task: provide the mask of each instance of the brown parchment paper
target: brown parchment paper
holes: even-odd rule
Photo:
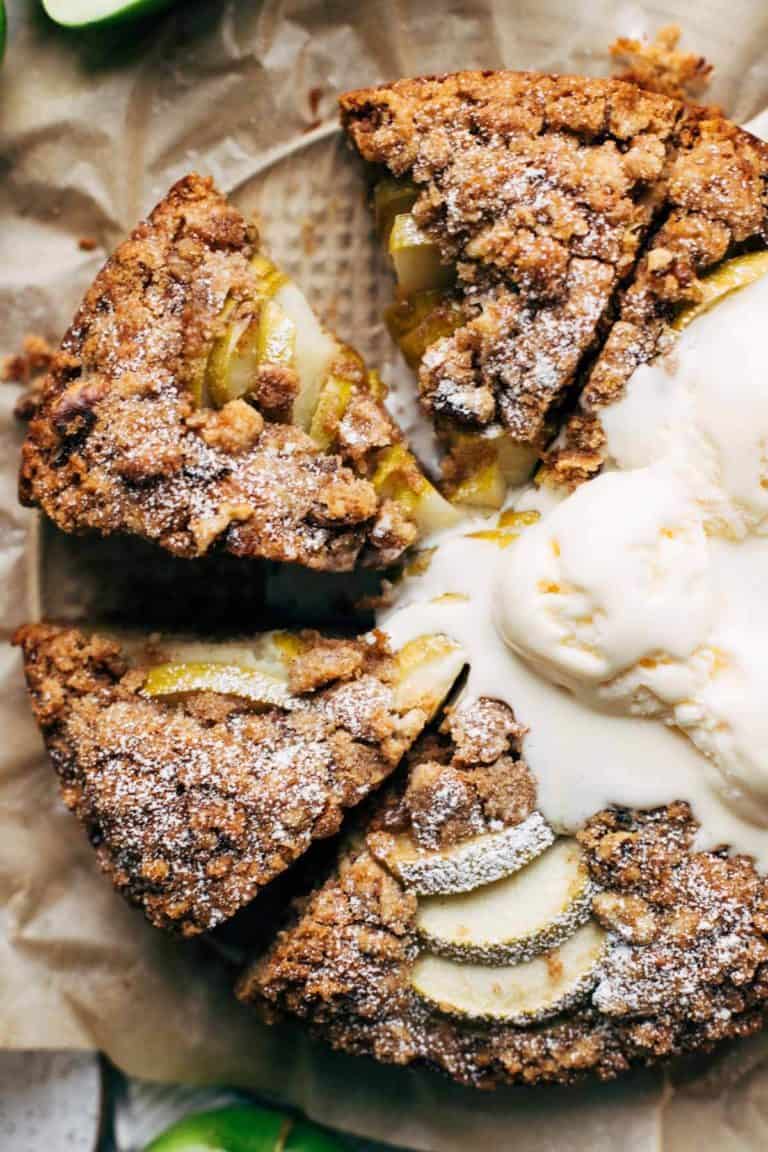
[[[176,178],[191,169],[209,172],[247,208],[260,210],[267,239],[332,322],[378,363],[389,357],[377,318],[387,289],[379,259],[372,253],[354,168],[330,126],[337,92],[379,79],[472,66],[606,72],[606,45],[618,34],[642,35],[673,19],[685,26],[686,42],[718,65],[711,97],[743,121],[768,104],[768,10],[761,0],[728,0],[571,4],[564,0],[387,0],[349,5],[339,0],[281,0],[184,3],[150,27],[89,36],[63,33],[47,23],[32,1],[10,0],[10,44],[0,76],[0,352],[11,352],[28,330],[58,338],[107,251]],[[702,1149],[755,1152],[768,1146],[768,1043],[760,1037],[672,1074],[642,1073],[620,1084],[477,1094],[425,1073],[383,1067],[331,1053],[292,1026],[266,1030],[233,1001],[225,972],[200,948],[166,939],[115,896],[98,874],[81,831],[61,805],[25,702],[18,657],[5,642],[14,626],[44,608],[65,615],[80,615],[89,596],[53,547],[40,548],[36,519],[15,504],[15,477],[20,432],[12,418],[13,388],[0,388],[0,998],[0,1046],[10,1049],[99,1047],[133,1076],[195,1082],[228,1081],[300,1105],[318,1120],[384,1141],[443,1152],[480,1147],[536,1152],[691,1152]],[[416,420],[403,392],[399,403],[409,427]],[[97,574],[105,585],[118,575],[107,567]],[[78,247],[81,236],[97,241],[93,252]]]

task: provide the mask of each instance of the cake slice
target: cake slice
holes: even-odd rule
[[[400,82],[346,94],[341,100],[342,122],[359,154],[372,165],[377,223],[391,254],[399,283],[398,300],[388,315],[391,330],[418,376],[420,394],[446,448],[445,472],[458,501],[499,507],[509,484],[525,479],[553,436],[564,404],[573,402],[587,376],[583,404],[552,464],[567,478],[598,466],[600,436],[590,415],[635,367],[654,353],[676,309],[699,299],[701,273],[744,247],[764,246],[768,147],[718,115],[620,81],[502,72],[468,72]]]
[[[423,530],[440,525],[454,513],[423,475],[384,406],[382,386],[356,353],[320,325],[300,291],[264,256],[256,227],[246,221],[207,180],[193,175],[181,180],[109,259],[90,288],[52,364],[24,446],[20,482],[21,502],[39,506],[64,532],[135,533],[180,556],[200,556],[217,547],[239,556],[294,562],[316,569],[347,571],[359,560],[380,567],[395,561]]]
[[[420,898],[379,855],[377,840],[390,824],[402,824],[402,792],[396,788],[348,841],[331,873],[313,892],[297,901],[286,927],[242,975],[238,994],[272,1020],[295,1014],[335,1047],[399,1065],[422,1064],[440,1069],[461,1083],[489,1088],[503,1083],[570,1083],[589,1073],[608,1080],[632,1068],[685,1052],[708,1049],[722,1039],[751,1034],[766,1023],[768,952],[765,915],[768,885],[748,859],[693,851],[695,824],[684,803],[647,813],[611,809],[592,817],[573,842],[564,838],[514,875],[523,879],[527,867],[539,873],[517,889],[529,903],[500,913],[494,883],[477,887],[468,896],[442,897],[442,927],[452,939],[448,950],[423,930],[435,897]],[[591,909],[563,924],[560,901],[551,901],[553,868],[540,868],[549,851],[578,856],[589,877]],[[497,933],[515,921],[535,922],[539,912],[559,928],[550,936],[539,923],[539,940],[518,951],[460,949],[481,925]],[[419,747],[411,755],[412,765],[421,762]],[[457,903],[453,922],[449,912],[451,899]],[[473,901],[474,915],[467,917],[467,900]]]
[[[337,832],[345,809],[357,804],[391,772],[449,692],[465,661],[460,648],[444,637],[424,635],[392,654],[381,634],[373,632],[358,639],[330,639],[313,632],[263,634],[255,640],[216,644],[170,638],[118,639],[43,623],[23,627],[14,639],[22,649],[31,700],[67,804],[84,824],[101,866],[122,894],[141,907],[152,923],[188,936],[209,930],[235,914],[306,851],[312,841]]]
[[[678,145],[666,180],[664,220],[648,240],[645,250],[619,301],[618,315],[588,376],[576,407],[548,456],[542,479],[554,484],[575,485],[595,474],[603,465],[605,441],[599,410],[619,399],[635,369],[671,347],[677,332],[727,294],[768,272],[768,193],[768,145],[738,127],[704,110],[688,109],[678,134]]]
[[[664,171],[681,108],[676,102],[616,81],[507,72],[463,72],[448,76],[408,80],[346,94],[341,101],[342,121],[357,151],[382,174],[375,194],[379,221],[400,279],[399,298],[389,323],[418,375],[420,396],[448,450],[447,471],[461,500],[500,504],[506,481],[518,482],[530,473],[537,453],[550,439],[557,408],[574,382],[584,355],[594,348],[618,285],[631,267],[657,204],[655,188]],[[439,274],[420,278],[413,277],[413,251],[437,253]],[[395,188],[410,190],[410,207],[402,194],[393,223],[384,209]]]

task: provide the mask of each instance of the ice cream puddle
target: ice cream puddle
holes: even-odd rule
[[[762,325],[768,312],[768,276],[720,302],[683,332],[669,356],[636,370],[624,398],[602,414],[609,450],[609,466],[595,479],[561,498],[531,487],[515,498],[514,509],[541,515],[508,517],[508,528],[497,531],[496,519],[465,523],[442,536],[425,572],[405,578],[396,604],[379,621],[399,644],[425,631],[441,630],[464,644],[471,664],[464,697],[487,695],[506,700],[529,730],[523,750],[538,782],[540,811],[557,829],[572,830],[609,803],[644,808],[687,799],[701,825],[698,847],[726,846],[752,855],[768,870],[768,502],[768,381]]]

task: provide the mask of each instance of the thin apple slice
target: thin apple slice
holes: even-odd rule
[[[206,365],[204,381],[208,397],[216,407],[222,407],[231,400],[242,397],[248,390],[259,364],[249,343],[248,351],[251,355],[245,356],[245,335],[255,322],[252,316],[244,316],[229,323],[221,334],[214,342]]]
[[[255,670],[264,670],[270,677],[287,680],[287,670],[291,660],[303,650],[304,645],[299,634],[280,630],[259,634],[254,640],[242,641],[217,641],[175,638],[164,638],[150,651],[159,652],[164,662],[187,663],[219,663],[232,664]]]
[[[143,694],[152,697],[178,695],[191,692],[207,691],[236,696],[266,706],[277,706],[288,709],[297,707],[300,701],[288,688],[290,662],[303,648],[301,637],[289,632],[273,631],[261,635],[251,643],[202,641],[185,639],[161,640],[153,650],[162,660],[150,666],[143,687]]]
[[[419,902],[415,925],[424,944],[432,952],[466,962],[501,964],[519,963],[560,945],[590,917],[593,887],[579,843],[574,838],[562,838],[526,866],[508,877],[464,894],[428,897]]]
[[[384,498],[391,498],[407,510],[418,528],[421,535],[454,526],[461,518],[461,512],[442,496],[423,473],[415,458],[403,442],[382,450],[378,456],[372,482],[378,494]]]
[[[672,327],[679,331],[687,327],[691,322],[726,296],[739,289],[746,286],[768,273],[768,251],[763,250],[738,256],[723,262],[702,278],[701,284],[702,294],[699,300],[683,307],[672,322]]]
[[[385,310],[385,320],[390,334],[398,345],[408,365],[415,371],[427,349],[438,340],[451,334],[463,323],[464,313],[456,301],[443,290],[429,289],[401,298]]]
[[[404,294],[408,295],[447,286],[453,278],[453,270],[449,265],[442,263],[438,246],[420,229],[412,215],[408,212],[396,215],[389,235],[388,248],[393,264],[399,287]]]
[[[218,407],[247,394],[251,389],[257,372],[267,357],[289,367],[292,363],[295,334],[291,322],[282,310],[275,308],[270,302],[287,279],[268,258],[257,252],[250,263],[254,286],[252,298],[243,302],[229,296],[219,319],[220,331],[213,344],[200,379],[192,383],[197,404],[209,401]]]
[[[586,997],[597,982],[607,943],[606,933],[593,921],[588,921],[557,949],[524,963],[499,967],[461,963],[425,952],[417,958],[410,974],[410,984],[419,997],[440,1011],[459,1018],[504,1023],[523,1026],[535,1024],[568,1009]]]
[[[162,659],[149,667],[143,687],[144,694],[151,697],[178,695],[191,692],[208,691],[237,696],[266,706],[273,705],[289,709],[301,706],[301,698],[289,690],[289,671],[292,660],[303,648],[302,638],[291,633],[275,631],[262,636],[253,644],[182,641],[160,642],[156,649]],[[466,663],[465,651],[454,641],[440,634],[425,634],[405,644],[395,655],[397,674],[394,690],[394,707],[401,713],[420,707],[429,719],[434,715]]]
[[[170,662],[152,667],[148,672],[142,690],[146,696],[153,697],[208,691],[224,695],[232,695],[264,705],[288,708],[297,706],[297,699],[292,696],[285,684],[262,671],[251,667],[236,664],[217,662]]]
[[[466,664],[466,653],[460,645],[446,636],[439,634],[425,634],[406,643],[396,654],[398,673],[395,692],[395,706],[402,712],[419,707],[431,718],[442,703]]]
[[[544,851],[554,840],[554,833],[539,812],[535,812],[518,825],[478,836],[442,849],[430,850],[421,849],[408,833],[378,834],[371,838],[371,850],[408,889],[420,895],[438,895],[466,892],[499,880],[516,872]]]
[[[373,203],[376,229],[383,242],[387,245],[396,215],[404,213],[409,213],[418,195],[418,190],[410,181],[399,181],[389,177],[385,177],[376,184],[373,195]]]
[[[324,382],[320,391],[315,409],[312,415],[309,431],[312,438],[321,449],[327,450],[333,442],[341,419],[355,390],[353,381],[331,373]]]
[[[295,283],[289,281],[279,287],[273,298],[295,329],[294,359],[293,364],[299,380],[299,391],[294,401],[291,422],[309,432],[322,387],[340,350],[339,342],[323,327],[302,292]]]

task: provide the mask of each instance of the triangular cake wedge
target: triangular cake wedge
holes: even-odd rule
[[[588,1074],[608,1080],[632,1068],[683,1053],[710,1049],[717,1041],[756,1032],[766,1021],[768,947],[762,909],[768,886],[747,859],[693,851],[695,824],[685,804],[651,812],[606,811],[591,818],[577,837],[594,893],[591,918],[579,928],[579,916],[564,940],[514,961],[446,958],[431,951],[419,934],[419,899],[371,851],[373,839],[390,823],[402,823],[402,793],[397,788],[347,843],[326,881],[296,903],[290,922],[240,979],[239,995],[272,1020],[295,1014],[335,1047],[399,1065],[420,1064],[436,1067],[462,1083],[489,1088],[503,1083],[570,1083]],[[484,889],[477,887],[471,899],[481,902]],[[421,758],[418,746],[410,756],[414,764]]]
[[[263,255],[258,232],[206,179],[190,175],[176,185],[106,263],[89,290],[54,360],[24,446],[20,483],[21,502],[39,506],[63,531],[138,534],[181,556],[201,556],[216,546],[240,556],[295,562],[316,569],[347,571],[359,560],[379,567],[391,563],[426,529],[442,526],[453,512],[422,474],[383,404],[383,387],[358,356],[319,323],[299,289]]]
[[[442,636],[423,636],[392,654],[378,632],[356,639],[330,639],[313,632],[264,634],[254,640],[215,644],[168,638],[118,640],[44,623],[23,627],[14,638],[22,649],[32,703],[67,803],[83,823],[102,867],[118,889],[157,925],[191,935],[210,929],[232,916],[306,851],[312,842],[337,832],[345,809],[357,804],[389,774],[444,700],[465,662],[460,648]]]
[[[550,437],[557,408],[573,385],[582,360],[596,345],[620,281],[630,271],[656,207],[655,186],[662,177],[682,107],[676,102],[617,81],[508,72],[464,72],[446,76],[408,80],[345,94],[341,100],[342,121],[354,146],[375,169],[377,215],[401,282],[399,303],[391,315],[391,326],[418,375],[421,398],[450,452],[447,467],[461,499],[477,503],[501,503],[505,481],[520,482]],[[413,276],[414,252],[437,252],[443,282]],[[394,188],[410,188],[411,199],[395,199]]]
[[[375,214],[399,278],[399,301],[390,312],[390,328],[418,376],[421,397],[448,451],[443,466],[458,501],[499,507],[509,484],[525,478],[553,435],[563,405],[572,401],[588,375],[584,409],[574,421],[558,465],[563,473],[587,472],[601,445],[589,413],[658,347],[666,316],[698,297],[700,273],[740,246],[765,243],[767,147],[711,110],[693,108],[620,81],[504,72],[464,72],[453,75],[404,81],[346,94],[341,101],[342,119],[352,143],[373,168]]]
[[[545,851],[556,836],[535,807],[535,785],[521,754],[522,730],[509,707],[499,701],[483,698],[450,709],[436,732],[432,731],[417,747],[395,816],[391,813],[384,825],[368,834],[370,851],[396,876],[408,891],[424,896],[463,894],[513,875]]]
[[[618,313],[580,394],[578,404],[548,456],[542,479],[553,484],[575,485],[599,472],[604,460],[605,439],[599,411],[619,399],[635,369],[671,347],[678,332],[720,298],[768,272],[768,145],[709,110],[687,108],[676,135],[676,146],[664,180],[664,216],[661,225],[650,235],[634,272],[619,298]]]

